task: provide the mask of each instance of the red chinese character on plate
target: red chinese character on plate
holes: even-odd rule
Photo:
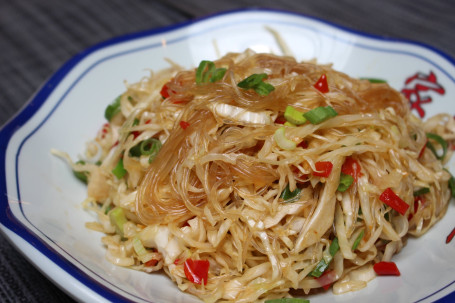
[[[409,77],[405,81],[405,85],[401,92],[409,101],[412,109],[416,110],[421,118],[425,117],[425,112],[423,108],[422,109],[422,104],[432,103],[432,97],[428,95],[423,95],[423,92],[433,91],[441,95],[445,95],[445,90],[437,81],[437,77],[431,70],[430,73],[426,74],[419,72]]]

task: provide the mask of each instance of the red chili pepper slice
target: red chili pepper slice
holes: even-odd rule
[[[134,139],[135,139],[142,133],[139,131],[134,131],[132,132],[133,138]]]
[[[320,92],[325,93],[329,92],[328,84],[326,75],[324,74],[322,74],[318,80],[314,85],[315,88],[320,91]]]
[[[170,96],[169,91],[168,83],[167,83],[164,85],[163,86],[160,92],[160,93],[163,98],[164,99],[168,98]]]
[[[205,286],[207,283],[208,278],[209,262],[208,260],[200,260],[186,259],[184,265],[184,270],[185,274],[189,281],[190,281],[196,284],[200,284],[203,282]]]
[[[287,121],[285,117],[283,116],[278,116],[275,120],[274,122],[278,124],[283,124]]]
[[[398,269],[398,268],[394,262],[387,262],[383,261],[375,264],[374,264],[373,268],[377,275],[391,275],[400,276],[400,272]]]
[[[149,267],[154,266],[158,263],[158,260],[154,259],[152,259],[148,261],[145,263],[145,266],[151,266]]]
[[[399,197],[389,188],[388,188],[380,195],[379,199],[383,202],[402,215],[404,215],[409,207],[410,206]]]
[[[315,279],[319,282],[319,284],[326,290],[328,290],[333,282],[335,281],[336,277],[336,273],[332,270],[327,270],[319,277]]]
[[[347,157],[345,160],[344,164],[342,165],[341,172],[347,175],[351,175],[354,179],[356,183],[357,182],[359,177],[363,176],[362,175],[361,171],[361,167],[358,161],[351,157]]]
[[[190,123],[187,122],[182,120],[182,121],[179,122],[180,127],[185,130],[187,128],[190,126]]]
[[[454,237],[455,235],[455,227],[447,237],[446,240],[446,244],[450,243]]]
[[[332,171],[333,165],[330,161],[319,161],[315,163],[316,172],[314,170],[312,174],[315,176],[326,177],[328,177]]]
[[[300,147],[304,149],[308,148],[308,142],[305,140],[304,140],[298,144],[297,147]]]

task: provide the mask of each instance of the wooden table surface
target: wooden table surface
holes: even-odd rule
[[[291,11],[322,19],[346,28],[382,36],[410,40],[430,45],[455,58],[455,1],[398,0],[372,1],[340,0],[271,0],[253,1],[177,0],[161,1],[139,0],[128,1],[120,0],[22,0],[14,1],[0,0],[0,127],[18,112],[45,80],[51,76],[57,69],[74,55],[95,44],[117,36],[175,24],[223,11],[245,8],[270,8]],[[51,282],[9,244],[0,232],[0,302],[72,302],[73,300]]]

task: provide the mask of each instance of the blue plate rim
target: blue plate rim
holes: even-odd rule
[[[405,43],[427,49],[443,57],[455,66],[455,60],[450,56],[441,50],[424,43],[400,38],[388,37],[367,33],[340,25],[317,17],[307,15],[302,13],[278,9],[253,7],[219,12],[179,23],[123,35],[100,42],[78,53],[64,63],[55,73],[51,75],[15,116],[10,119],[0,130],[0,146],[8,146],[10,140],[18,129],[34,116],[54,90],[65,77],[69,73],[85,58],[100,49],[117,44],[172,31],[211,19],[241,13],[268,13],[294,16],[319,22],[330,26],[338,30],[358,36],[365,37],[380,41]],[[34,246],[35,250],[45,256],[68,274],[79,281],[90,290],[110,301],[125,302],[133,302],[127,298],[116,292],[84,273],[62,255],[51,247],[13,215],[9,207],[6,188],[6,149],[0,149],[0,169],[3,173],[0,177],[0,191],[4,193],[0,200],[0,230],[7,229]],[[455,299],[455,291],[437,301],[440,302]],[[453,284],[453,282],[441,289],[417,301],[418,302],[427,299]],[[7,239],[12,240],[4,233]]]

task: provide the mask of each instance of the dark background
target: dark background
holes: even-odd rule
[[[234,0],[226,1],[204,0],[173,0],[167,1],[127,0],[20,0],[16,1],[0,0],[0,126],[4,125],[10,118],[14,116],[46,79],[50,77],[57,69],[74,55],[95,44],[117,36],[188,21],[208,15],[228,10],[256,7],[265,8],[273,8],[291,11],[322,19],[346,28],[386,37],[410,40],[426,44],[439,49],[451,57],[455,57],[455,1],[395,0],[378,1],[338,0],[276,0],[248,1]],[[0,232],[0,302],[72,302],[72,299],[54,285],[15,250]]]

